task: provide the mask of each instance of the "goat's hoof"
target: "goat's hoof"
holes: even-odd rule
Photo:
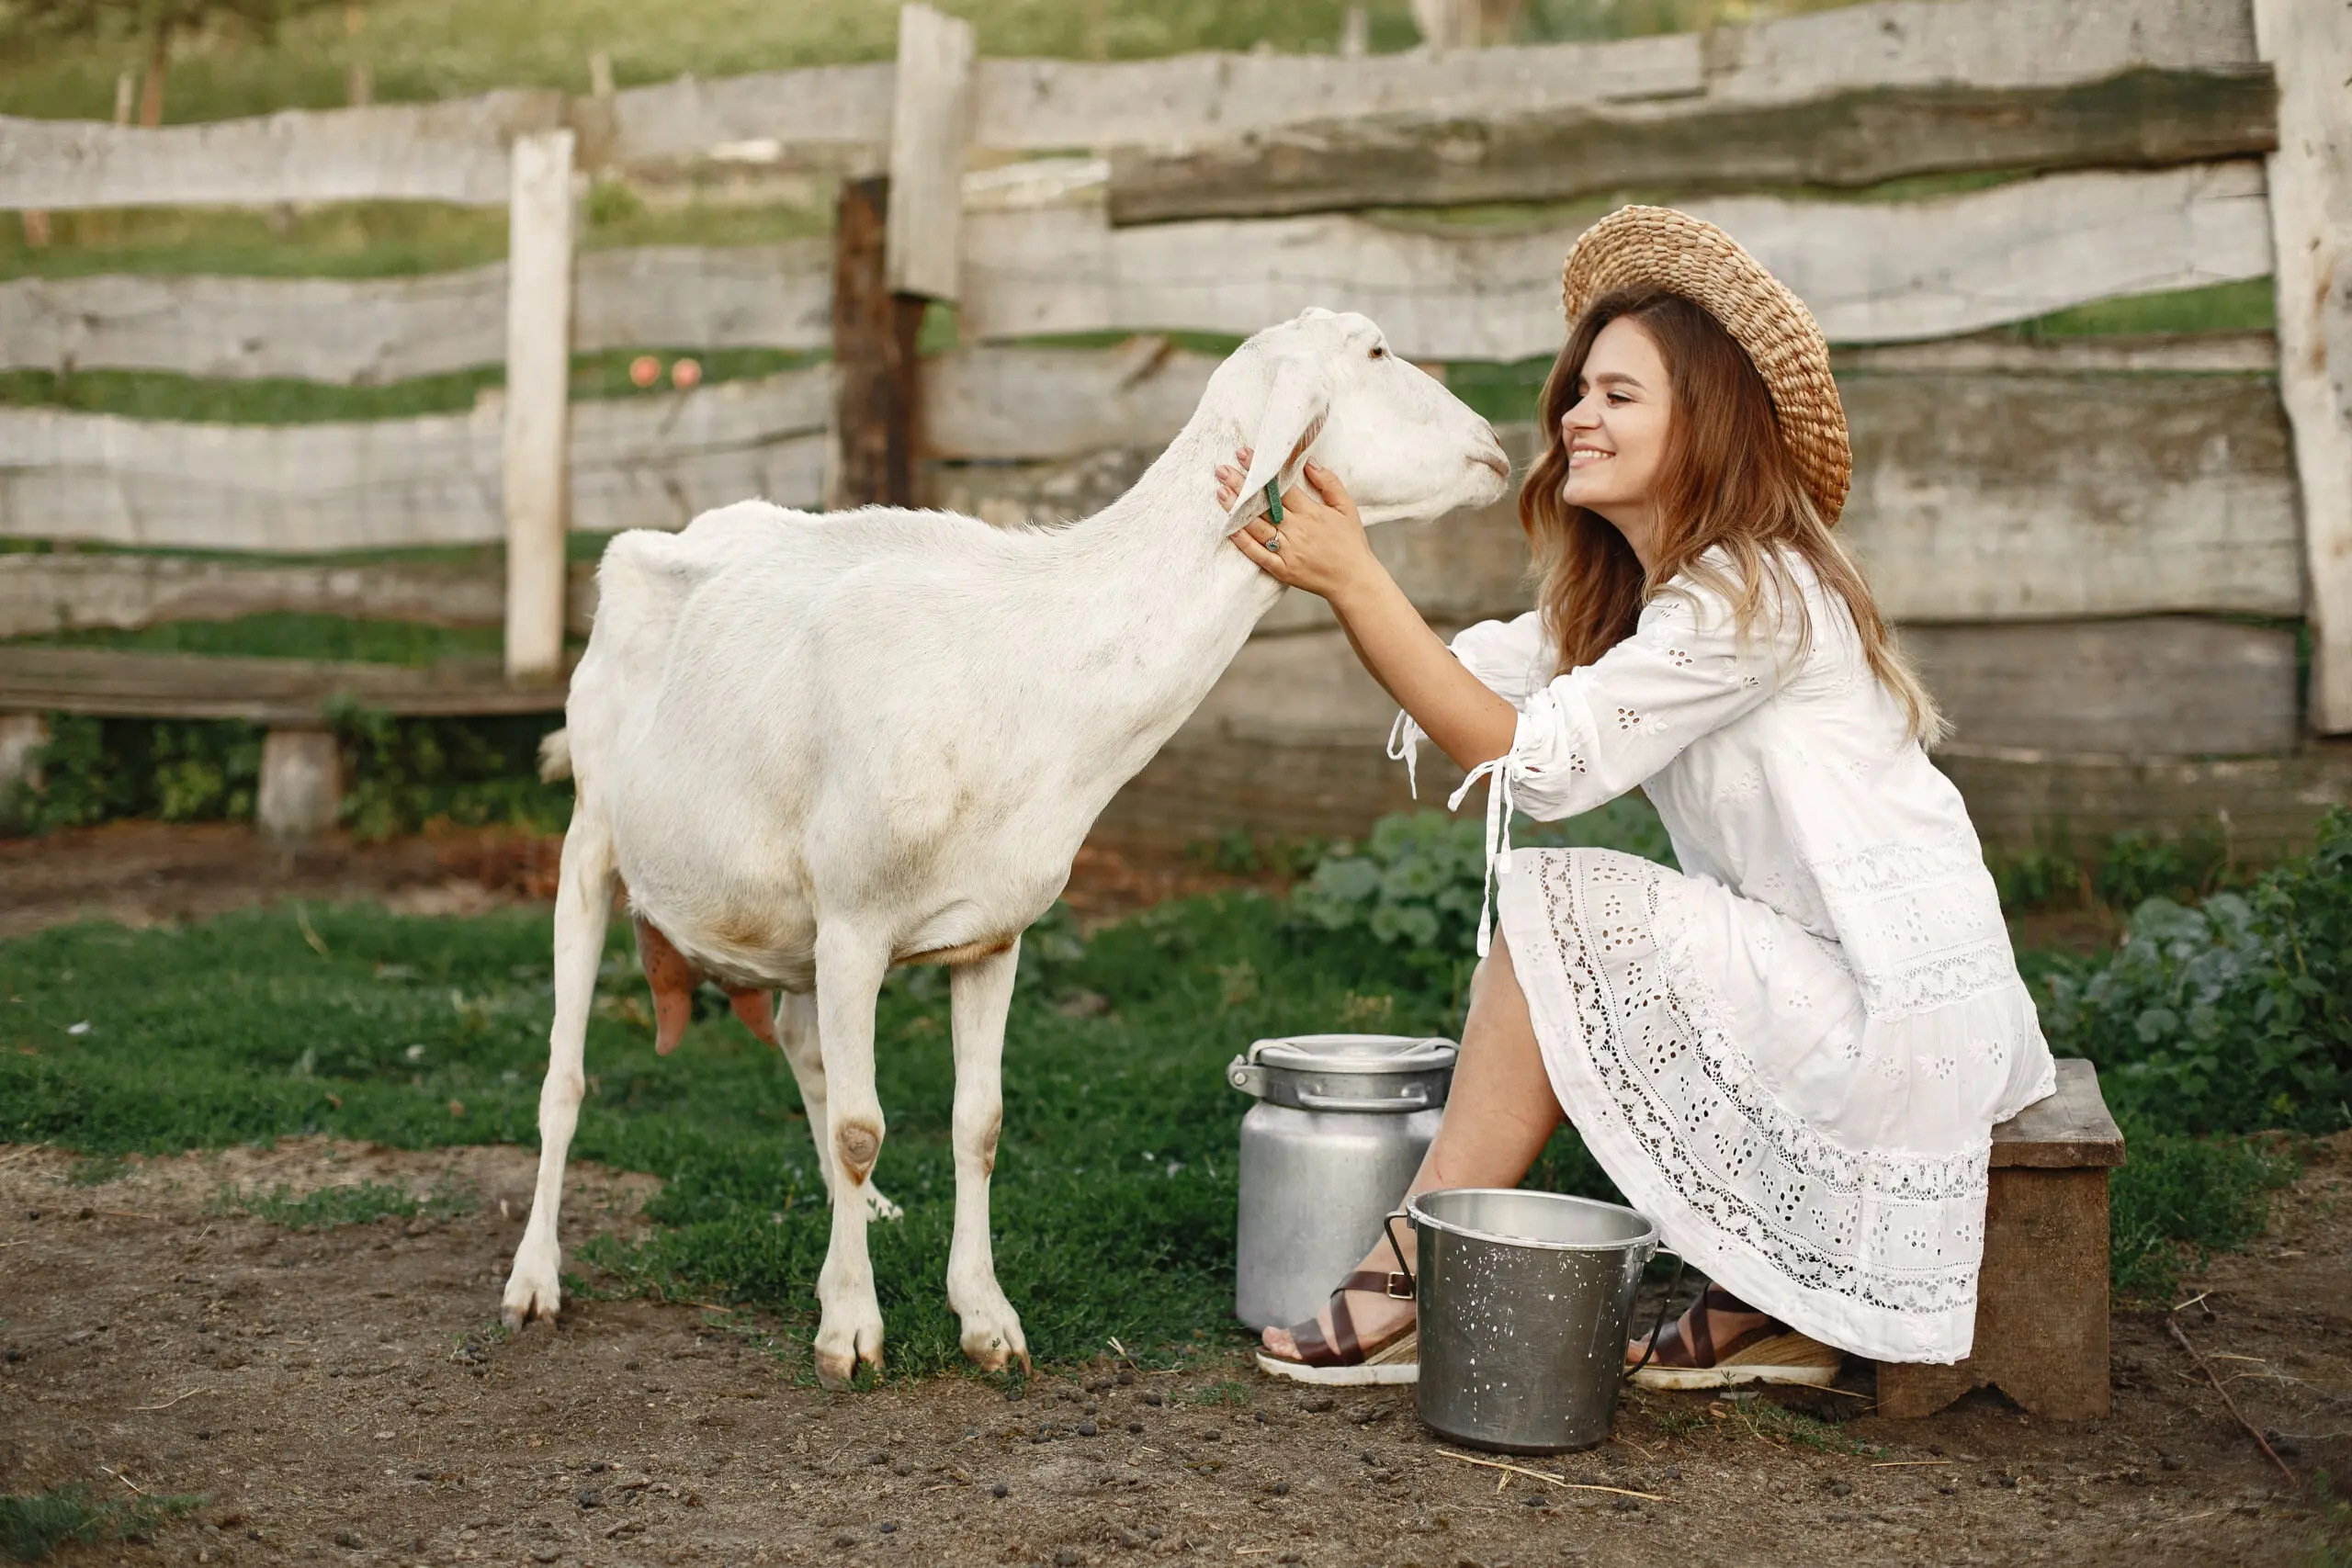
[[[1020,1360],[1025,1375],[1030,1369],[1030,1359],[1017,1317],[1007,1305],[1001,1316],[976,1314],[966,1318],[960,1338],[961,1348],[968,1359],[984,1371],[1001,1371],[1012,1359]]]
[[[860,1361],[872,1364],[878,1371],[883,1364],[883,1325],[878,1307],[869,1302],[863,1311],[825,1312],[814,1345],[814,1366],[820,1384],[830,1390],[843,1389],[851,1385]]]
[[[897,1221],[903,1218],[903,1211],[900,1205],[884,1196],[869,1182],[864,1187],[868,1220]]]
[[[560,1287],[551,1280],[540,1284],[528,1281],[519,1272],[509,1282],[502,1302],[502,1319],[508,1331],[518,1331],[533,1319],[553,1320],[559,1314],[560,1303]]]

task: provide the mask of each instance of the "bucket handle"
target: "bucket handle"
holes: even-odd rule
[[[1683,1255],[1661,1245],[1656,1251],[1671,1253],[1676,1258],[1676,1266],[1666,1291],[1661,1298],[1659,1308],[1650,1334],[1645,1341],[1644,1355],[1638,1362],[1625,1371],[1624,1377],[1628,1380],[1647,1366],[1655,1353],[1657,1339],[1663,1327],[1667,1314],[1677,1296],[1687,1261]]]
[[[1401,1218],[1409,1221],[1409,1215],[1401,1208],[1384,1216],[1383,1225],[1384,1233],[1397,1261],[1398,1270],[1389,1274],[1385,1292],[1393,1300],[1414,1300],[1417,1294],[1417,1280],[1393,1229],[1394,1223]],[[1398,1295],[1396,1286],[1400,1278],[1408,1288],[1405,1294]]]

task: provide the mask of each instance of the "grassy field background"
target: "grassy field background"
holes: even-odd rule
[[[0,1139],[51,1142],[100,1156],[209,1146],[311,1132],[416,1147],[492,1141],[532,1143],[549,1010],[548,917],[526,910],[466,920],[404,919],[363,907],[255,912],[170,930],[67,928],[0,946]],[[1239,895],[1162,908],[1077,944],[1065,934],[1036,940],[1007,1036],[1005,1133],[994,1188],[997,1269],[1041,1358],[1078,1359],[1113,1335],[1164,1356],[1229,1334],[1236,1128],[1250,1101],[1223,1084],[1223,1064],[1260,1035],[1339,1026],[1452,1032],[1448,998],[1397,990],[1372,951],[1293,930],[1275,899]],[[616,923],[587,1048],[591,1082],[574,1154],[662,1177],[657,1239],[641,1250],[594,1257],[635,1287],[766,1306],[808,1329],[829,1223],[811,1143],[789,1071],[714,1005],[668,1060],[653,1055],[634,956]],[[941,976],[900,970],[878,1008],[879,1083],[889,1131],[876,1180],[907,1213],[871,1235],[895,1372],[932,1371],[961,1361],[942,1285],[952,1213],[951,1062]],[[1104,1015],[1068,1018],[1052,1004],[1083,988],[1108,998]]]
[[[433,99],[520,85],[587,91],[590,53],[606,51],[618,86],[889,57],[896,44],[895,0],[695,0],[657,7],[615,0],[372,0],[356,32],[347,29],[339,6],[300,20],[266,42],[228,32],[188,40],[172,67],[165,118],[174,122],[343,104],[352,61],[368,63],[379,101]],[[1195,50],[1271,47],[1289,53],[1334,50],[1350,0],[1104,0],[1091,8],[1081,0],[934,0],[939,8],[974,22],[983,53],[1016,55],[1148,57]],[[1610,38],[1691,29],[1713,23],[1824,8],[1845,0],[1528,0],[1512,28],[1518,39]],[[0,69],[0,113],[104,118],[112,112],[116,74],[139,64],[141,51],[127,40],[46,51]],[[1408,0],[1367,0],[1368,45],[1376,52],[1405,49],[1418,41]]]

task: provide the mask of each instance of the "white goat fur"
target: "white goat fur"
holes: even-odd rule
[[[570,760],[579,793],[562,853],[554,940],[555,1006],[535,1203],[503,1302],[510,1324],[558,1311],[560,1178],[582,1090],[583,1037],[616,876],[636,909],[706,975],[734,986],[782,988],[777,1036],[800,1085],[833,1211],[815,1353],[820,1379],[836,1385],[881,1352],[882,1327],[865,1238],[869,1213],[896,1214],[868,1181],[885,1130],[875,1088],[873,1008],[888,968],[910,960],[952,964],[956,1208],[946,1287],[967,1355],[991,1370],[1028,1354],[1020,1323],[993,1275],[987,1199],[1001,1121],[1001,1053],[1021,932],[1050,907],[1094,818],[1197,706],[1282,590],[1226,540],[1310,454],[1346,482],[1366,522],[1430,516],[1498,497],[1509,467],[1490,427],[1421,371],[1388,354],[1377,325],[1362,316],[1313,310],[1249,339],[1213,376],[1194,416],[1130,492],[1092,518],[1062,526],[1000,528],[957,513],[875,508],[818,516],[751,501],[704,513],[679,534],[632,530],[613,539],[599,568],[600,604],[549,764]],[[1213,469],[1245,444],[1255,450],[1242,501],[1229,516],[1216,502]]]

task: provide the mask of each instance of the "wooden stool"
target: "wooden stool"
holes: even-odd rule
[[[2109,1171],[2125,1162],[2122,1135],[2102,1101],[2094,1065],[2084,1059],[2057,1060],[2055,1092],[1993,1130],[1984,1237],[1973,1354],[1957,1364],[1877,1363],[1878,1413],[1897,1417],[1928,1416],[1976,1387],[1992,1385],[2034,1415],[2067,1421],[2105,1416],[2109,1413]]]

